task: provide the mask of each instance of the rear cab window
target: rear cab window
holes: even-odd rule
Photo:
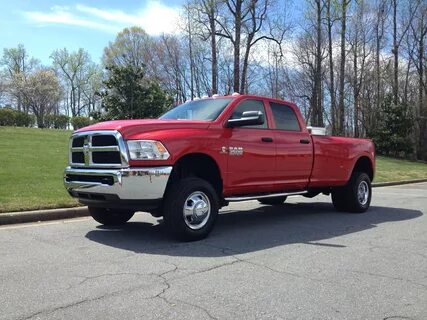
[[[291,107],[287,105],[274,102],[269,102],[273,116],[274,121],[276,126],[276,129],[280,130],[295,131],[301,131],[298,119],[294,111]]]

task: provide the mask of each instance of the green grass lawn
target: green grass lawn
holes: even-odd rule
[[[423,179],[427,178],[427,164],[425,163],[405,160],[396,159],[379,156],[376,159],[376,174],[373,182],[386,182],[395,181],[410,180]]]
[[[68,141],[71,131],[28,128],[0,127],[0,212],[17,211],[44,208],[54,208],[75,206],[79,204],[67,194],[63,186],[63,172],[68,160]]]
[[[63,170],[67,164],[68,150],[68,139],[72,131],[24,128],[0,127],[0,212],[4,212],[48,208],[69,207],[78,205],[77,201],[71,198],[66,192],[63,186]],[[374,182],[381,182],[427,178],[427,164],[415,162],[382,157],[378,157],[376,178]]]

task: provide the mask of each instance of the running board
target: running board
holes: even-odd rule
[[[266,198],[271,198],[285,196],[290,196],[307,194],[309,192],[307,191],[298,191],[298,192],[278,193],[259,195],[247,196],[243,196],[229,197],[225,198],[225,201],[234,202],[239,201],[254,200]]]

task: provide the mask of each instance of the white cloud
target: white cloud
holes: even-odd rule
[[[78,4],[72,7],[66,6],[53,6],[48,12],[32,11],[22,12],[29,21],[44,25],[49,24],[60,24],[84,27],[101,30],[109,32],[118,32],[124,28],[137,25],[143,28],[148,34],[157,35],[164,33],[175,33],[180,12],[179,8],[166,6],[159,1],[149,0],[143,8],[134,13],[128,13],[121,10],[115,10],[102,8],[92,7],[86,5]]]

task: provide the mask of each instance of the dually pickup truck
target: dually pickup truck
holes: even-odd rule
[[[374,145],[370,140],[318,135],[308,129],[297,106],[290,102],[257,96],[233,94],[229,96],[216,96],[187,102],[172,109],[158,119],[136,120],[121,120],[98,123],[75,131],[70,139],[69,164],[64,173],[65,186],[70,195],[89,208],[90,213],[97,222],[107,225],[123,224],[131,218],[136,211],[146,211],[157,217],[163,216],[164,223],[173,234],[182,240],[196,240],[206,237],[213,228],[219,209],[233,201],[257,200],[263,205],[282,205],[288,196],[299,195],[312,198],[320,193],[332,196],[333,204],[336,210],[357,213],[365,212],[369,207],[371,199],[371,184],[375,170]]]

